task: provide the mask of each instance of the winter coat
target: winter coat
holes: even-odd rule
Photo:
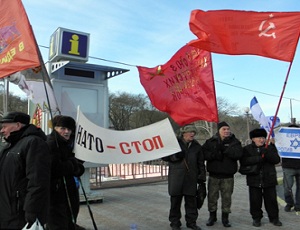
[[[25,216],[31,216],[34,220],[36,216],[43,225],[46,221],[49,196],[50,174],[50,154],[49,149],[46,143],[46,136],[42,130],[32,125],[27,125],[18,131],[12,132],[7,139],[7,143],[1,147],[0,156],[0,229],[10,229],[8,228],[21,229],[26,225]],[[8,222],[10,222],[9,227],[4,225]]]
[[[282,168],[300,169],[300,159],[290,158],[282,158]]]
[[[59,203],[63,203],[68,204],[67,193],[66,194],[65,183],[66,185],[69,197],[70,198],[72,207],[77,205],[76,203],[78,199],[78,193],[75,181],[73,176],[81,176],[84,172],[84,168],[80,162],[75,158],[73,151],[73,140],[69,141],[61,137],[54,129],[51,134],[47,136],[47,143],[50,149],[51,159],[51,176],[50,199],[50,206],[55,205]]]
[[[184,142],[182,139],[178,139],[178,141],[182,151],[172,155],[162,158],[164,160],[169,162],[168,187],[168,191],[170,196],[184,195],[196,196],[197,186],[197,182],[204,182],[206,179],[206,175],[204,162],[202,150],[201,146],[198,142],[194,140],[189,143]]]
[[[253,143],[248,145],[243,148],[243,156],[240,161],[241,165],[250,165],[259,164],[260,172],[256,175],[247,175],[246,178],[248,186],[264,188],[278,185],[277,184],[277,176],[275,166],[277,164],[280,162],[280,157],[276,148],[274,144],[270,144],[266,149],[265,146],[258,147]]]
[[[213,176],[219,178],[231,178],[237,172],[238,166],[237,162],[242,156],[243,152],[241,144],[239,140],[232,134],[227,138],[225,138],[222,142],[218,134],[216,134],[205,142],[203,146],[204,157],[207,162],[206,166],[210,176]]]

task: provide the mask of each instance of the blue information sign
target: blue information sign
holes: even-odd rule
[[[63,60],[69,60],[83,62],[87,62],[89,53],[89,34],[87,33],[75,31],[63,28],[58,28],[50,38],[49,61],[53,62]]]
[[[77,33],[67,32],[69,31],[63,31],[62,36],[62,40],[61,53],[65,55],[70,55],[85,58],[87,57],[88,40],[88,36]]]

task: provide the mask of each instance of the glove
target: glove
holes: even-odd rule
[[[198,175],[197,182],[199,184],[205,183],[206,181],[206,176],[201,174],[202,175]]]
[[[27,228],[30,228],[36,220],[37,219],[37,215],[34,213],[29,212],[25,212],[25,219],[28,224]]]
[[[182,151],[177,153],[176,152],[175,156],[180,159],[183,159],[185,157],[185,153]]]
[[[74,171],[74,176],[79,177],[82,175],[84,175],[82,174],[86,171],[85,170],[84,166],[80,163],[76,164],[78,165],[77,170],[78,171]]]
[[[78,172],[79,168],[78,164],[79,166],[79,164],[76,158],[75,157],[71,157],[70,159],[69,157],[69,160],[71,163],[73,167],[73,173]]]
[[[226,138],[222,141],[224,145],[225,144],[230,144],[230,140],[231,142],[230,138]]]

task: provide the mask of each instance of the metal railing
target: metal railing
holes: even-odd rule
[[[137,163],[119,164],[109,164],[104,166],[98,167],[90,168],[90,182],[91,186],[95,189],[103,187],[106,183],[107,184],[114,182],[115,185],[118,182],[122,182],[126,181],[127,185],[129,180],[133,185],[141,180],[147,181],[148,178],[150,182],[155,178],[159,180],[166,180],[168,173],[168,164],[161,160],[152,160],[154,161],[141,162]]]

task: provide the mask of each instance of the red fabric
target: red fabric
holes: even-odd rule
[[[293,60],[299,37],[300,27],[300,12],[261,12],[247,11],[225,10],[206,11],[198,10],[194,10],[191,14],[189,25],[191,31],[199,38],[190,42],[189,44],[198,48],[212,52],[226,54],[238,55],[243,54],[257,55],[289,62]]]
[[[137,66],[138,69],[141,83],[145,89],[153,105],[159,110],[168,113],[177,124],[184,125],[199,120],[204,120],[214,122],[218,122],[218,117],[216,99],[211,56],[210,52],[205,51],[186,45],[179,50],[166,64],[152,68]]]
[[[0,78],[5,77],[13,73],[26,69],[35,67],[40,65],[40,64],[37,52],[37,47],[34,36],[25,11],[23,6],[21,0],[0,0],[0,67]]]

